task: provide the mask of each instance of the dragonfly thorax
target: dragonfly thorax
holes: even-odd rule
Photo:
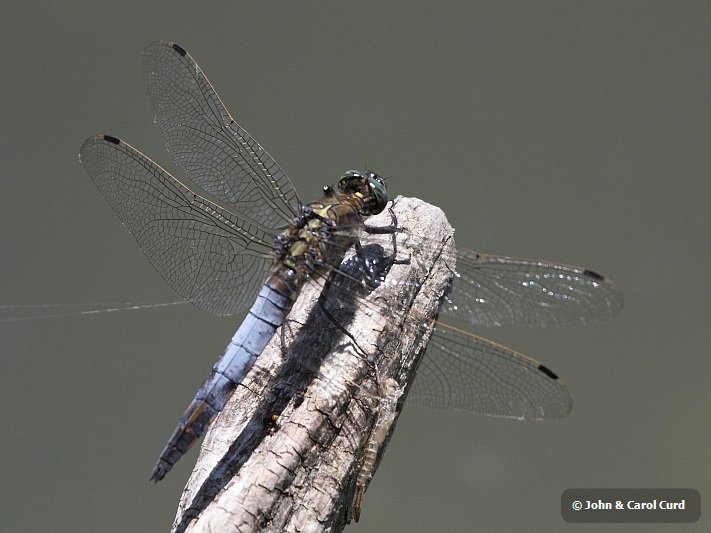
[[[339,266],[346,251],[354,242],[363,226],[363,215],[361,215],[363,200],[339,193],[322,201],[313,202],[300,208],[291,225],[276,238],[272,254],[274,259],[273,274],[285,268],[291,270],[301,281],[311,275],[315,270]]]

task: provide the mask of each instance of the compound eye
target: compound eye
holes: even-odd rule
[[[367,182],[366,178],[364,177],[364,173],[358,170],[348,170],[343,174],[338,183],[338,189],[341,194],[353,194],[360,191],[361,193],[366,192],[364,188]]]
[[[363,177],[363,173],[361,171],[357,170],[348,170],[341,176],[341,180],[345,179],[358,178]]]
[[[384,210],[388,202],[388,195],[384,181],[378,175],[373,172],[367,171],[367,177],[369,186],[373,200],[373,205],[372,214],[378,214]]]

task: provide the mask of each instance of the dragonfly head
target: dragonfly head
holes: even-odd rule
[[[368,216],[378,214],[384,210],[388,201],[388,196],[384,180],[374,172],[367,170],[363,172],[356,170],[350,170],[343,174],[338,184],[339,193],[348,196],[354,196],[360,199],[362,203],[361,215]]]

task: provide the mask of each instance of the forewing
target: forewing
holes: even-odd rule
[[[557,263],[475,253],[468,250],[458,249],[456,257],[456,272],[450,297],[441,309],[445,317],[474,325],[497,326],[562,326],[576,324],[587,324],[610,318],[618,314],[623,306],[623,296],[610,280],[592,271],[583,268]]]
[[[187,178],[216,199],[232,207],[244,217],[267,229],[275,229],[290,223],[298,205],[298,199],[291,181],[269,154],[242,128],[234,121],[205,75],[189,54],[177,44],[169,42],[157,42],[148,46],[142,53],[141,62],[144,83],[155,120],[161,130],[168,149],[177,165],[181,167]]]
[[[151,264],[172,288],[201,309],[219,315],[229,315],[252,303],[258,286],[264,281],[266,269],[270,262],[269,252],[273,243],[273,237],[249,222],[198,195],[133,147],[124,142],[109,136],[93,136],[82,145],[80,156],[85,169],[128,230],[132,233]]]

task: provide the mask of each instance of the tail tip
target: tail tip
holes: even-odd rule
[[[152,472],[148,480],[157,483],[162,480],[170,469],[171,465],[169,465],[162,460],[159,460]]]

